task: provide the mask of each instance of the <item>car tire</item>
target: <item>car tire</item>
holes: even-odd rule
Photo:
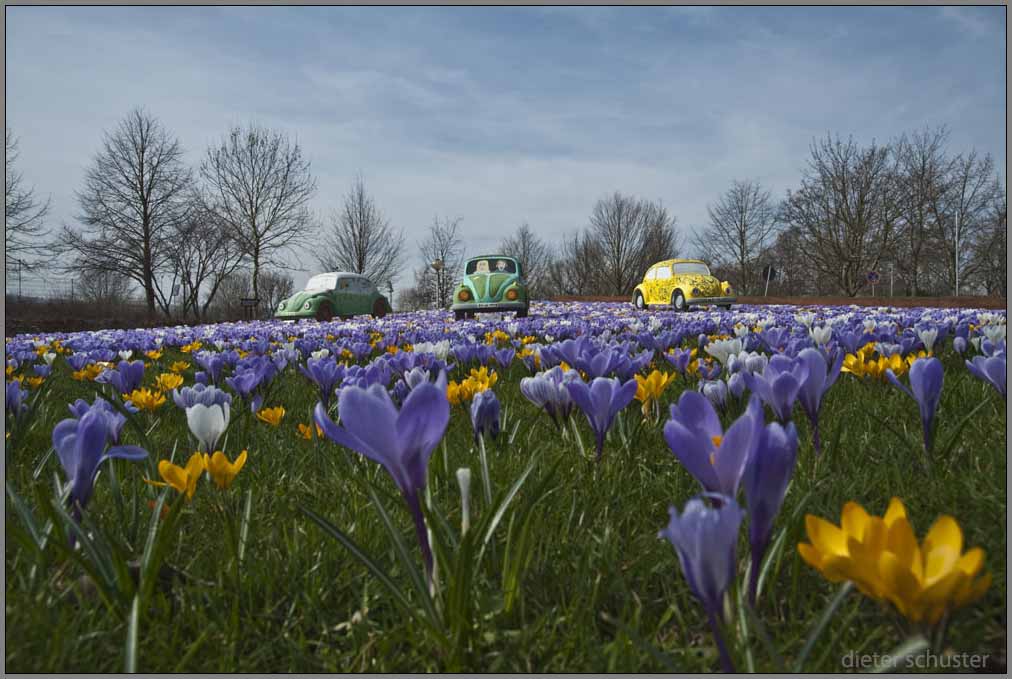
[[[687,311],[688,307],[683,293],[680,289],[676,289],[672,294],[671,304],[675,311],[680,312]]]
[[[373,318],[382,318],[387,314],[386,305],[382,299],[376,299],[373,305],[371,314]]]
[[[464,320],[466,316],[466,312],[461,310],[455,310],[454,312],[454,316],[456,321],[460,321]]]
[[[317,310],[315,318],[321,322],[328,322],[332,320],[334,316],[333,310],[329,302],[322,302]]]
[[[515,313],[516,318],[526,318],[528,315],[529,307],[525,307],[516,311],[516,315]]]
[[[472,320],[476,319],[476,313],[478,312],[472,311],[469,311],[465,312],[465,319]]]
[[[645,311],[649,309],[641,292],[637,291],[634,298],[634,305],[636,309]]]
[[[730,304],[726,304],[724,305],[720,305],[720,308],[724,310],[725,311],[729,311],[731,310],[731,306]]]

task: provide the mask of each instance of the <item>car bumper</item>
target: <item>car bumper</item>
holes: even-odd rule
[[[726,296],[722,297],[694,297],[685,299],[687,304],[696,305],[727,305],[736,303],[737,301],[736,297],[732,296]]]
[[[527,302],[519,300],[515,301],[510,301],[505,300],[496,302],[457,302],[451,305],[451,310],[456,311],[479,312],[491,312],[512,311],[521,310],[527,308]]]
[[[296,311],[290,311],[276,312],[274,318],[282,320],[287,320],[310,319],[315,318],[316,311],[312,309],[308,310],[300,310]]]

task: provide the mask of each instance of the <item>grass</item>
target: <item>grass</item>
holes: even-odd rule
[[[501,494],[533,463],[531,474],[490,541],[487,553],[460,605],[473,609],[455,653],[435,644],[362,564],[299,509],[308,507],[353,538],[419,607],[421,603],[367,490],[373,486],[419,569],[421,563],[410,517],[385,471],[328,441],[304,441],[296,435],[296,422],[308,422],[316,390],[290,367],[266,405],[284,405],[287,414],[279,429],[245,416],[228,433],[227,454],[249,450],[249,461],[227,494],[202,480],[192,502],[186,503],[167,545],[166,563],[180,575],[159,585],[138,618],[136,667],[142,672],[338,672],[365,671],[608,672],[713,671],[719,664],[703,611],[687,587],[671,544],[657,538],[671,504],[681,508],[700,488],[670,453],[658,424],[643,422],[635,402],[609,436],[601,464],[593,462],[593,437],[582,415],[563,433],[519,394],[519,379],[528,373],[518,359],[494,387],[504,407],[504,433],[486,450],[493,492]],[[1006,405],[991,387],[972,378],[948,347],[937,439],[944,442],[971,407],[984,403],[929,476],[920,468],[919,452],[899,437],[920,443],[920,425],[915,402],[886,383],[862,382],[845,373],[827,396],[822,416],[823,455],[815,458],[805,417],[795,411],[802,443],[797,468],[774,534],[785,534],[774,554],[757,610],[777,653],[791,668],[819,616],[838,589],[801,561],[796,551],[808,512],[837,522],[843,504],[850,499],[881,515],[892,495],[902,498],[920,537],[939,514],[952,514],[964,529],[966,546],[983,546],[994,583],[981,601],[956,613],[947,628],[946,649],[988,655],[1003,668],[1006,642]],[[116,614],[82,585],[82,571],[50,546],[45,567],[32,579],[32,552],[10,539],[6,548],[6,670],[16,672],[121,672],[130,618]],[[846,652],[887,653],[907,638],[895,613],[855,592],[847,596],[803,665],[806,671],[839,672]],[[142,553],[157,490],[141,482],[149,467],[116,460],[101,473],[87,513],[101,530],[137,557]],[[59,360],[40,424],[7,457],[7,483],[36,510],[59,466],[52,455],[41,465],[54,423],[67,416],[64,404],[82,396],[90,401],[99,385],[72,381],[65,363]],[[429,464],[429,492],[451,535],[460,533],[460,497],[455,470],[472,469],[472,523],[488,516],[468,415],[456,406],[445,438]],[[150,437],[154,459],[167,458],[176,445],[178,463],[189,449],[185,417],[170,401],[159,411]],[[739,669],[777,670],[774,654],[753,635],[746,645],[732,628],[729,641]],[[218,506],[237,526],[249,493],[250,507],[246,552],[237,576]],[[689,385],[679,377],[665,392],[661,413]],[[744,529],[739,547],[739,582],[743,583],[748,551]],[[20,525],[7,497],[7,536]],[[516,592],[506,593],[502,574],[518,573]],[[122,506],[111,486],[112,471],[122,491]],[[182,356],[167,350],[161,367]]]

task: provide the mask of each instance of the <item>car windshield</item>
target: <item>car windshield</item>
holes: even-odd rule
[[[314,276],[309,279],[304,289],[307,292],[316,292],[334,290],[337,279],[337,273],[326,273]]]
[[[706,265],[702,263],[674,263],[674,274],[689,274],[710,275],[710,271]]]
[[[516,264],[513,260],[504,258],[483,258],[469,261],[465,268],[465,274],[470,275],[474,274],[503,273],[511,274],[516,273]]]

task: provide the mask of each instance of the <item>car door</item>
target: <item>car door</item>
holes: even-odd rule
[[[355,305],[355,299],[352,290],[353,278],[348,276],[343,276],[338,279],[332,296],[334,300],[335,308],[335,314],[343,316],[352,315],[356,314]]]
[[[670,302],[671,296],[675,286],[675,280],[672,276],[671,265],[668,264],[656,266],[655,284],[654,291],[656,296],[651,303],[658,304],[666,304]]]
[[[644,297],[644,302],[647,304],[652,304],[656,303],[656,294],[655,290],[656,284],[656,267],[651,267],[644,276],[642,284],[642,288]]]

